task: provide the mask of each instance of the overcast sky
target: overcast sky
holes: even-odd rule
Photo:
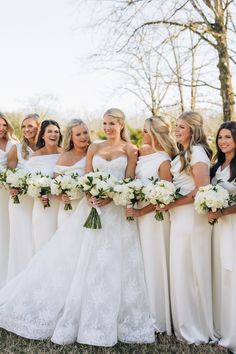
[[[74,110],[80,112],[102,112],[111,106],[118,106],[128,112],[134,112],[135,101],[132,97],[127,95],[120,97],[114,93],[114,87],[119,86],[119,78],[117,74],[105,74],[99,71],[89,69],[86,65],[86,58],[92,53],[102,38],[84,26],[91,14],[83,8],[78,11],[71,0],[0,0],[0,109],[4,111],[11,111],[21,109],[30,97],[37,95],[51,94],[57,97],[61,110]]]

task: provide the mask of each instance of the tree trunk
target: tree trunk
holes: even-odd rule
[[[232,78],[230,70],[229,57],[228,51],[227,42],[226,32],[222,31],[221,35],[216,37],[217,44],[218,60],[219,77],[221,89],[221,94],[223,106],[223,120],[226,121],[232,120],[234,117],[234,106],[235,102],[232,83]]]

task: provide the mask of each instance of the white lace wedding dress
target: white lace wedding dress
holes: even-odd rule
[[[90,210],[85,198],[79,204],[76,210],[56,233],[46,246],[39,251],[31,261],[27,269],[11,281],[0,293],[0,327],[27,338],[38,339],[51,338],[54,343],[65,344],[77,341],[81,343],[102,346],[113,346],[118,340],[130,343],[154,342],[154,335],[149,313],[144,276],[143,265],[137,228],[135,223],[126,221],[123,207],[116,207],[112,202],[102,208],[101,218],[102,230],[85,229],[83,225]],[[112,174],[119,178],[124,177],[127,161],[126,157],[122,156],[111,161],[107,161],[97,155],[93,159],[93,166]]]

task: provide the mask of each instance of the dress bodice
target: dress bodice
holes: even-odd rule
[[[93,160],[92,162],[94,170],[98,169],[103,171],[106,173],[110,174],[118,179],[122,179],[125,177],[125,173],[127,165],[127,156],[123,155],[115,158],[109,161],[103,158],[103,157],[99,155],[95,155],[93,156]]]
[[[51,176],[53,176],[54,171],[57,160],[58,160],[59,154],[50,154],[48,155],[32,156],[28,161],[26,165],[27,169],[31,172],[41,172],[44,174]]]
[[[147,183],[149,178],[151,177],[155,177],[155,178],[159,177],[159,168],[162,163],[167,160],[170,161],[171,159],[169,155],[165,152],[163,151],[159,151],[148,155],[140,156],[138,159],[136,169],[136,177],[142,180],[144,184]]]
[[[77,173],[81,176],[84,175],[85,169],[86,157],[83,157],[82,159],[78,161],[74,164],[70,166],[56,165],[54,171],[55,173],[60,174],[66,174]]]
[[[196,188],[196,185],[192,175],[188,174],[184,171],[180,172],[181,164],[180,157],[179,155],[175,157],[175,158],[171,163],[171,172],[173,176],[173,182],[177,188],[180,188],[180,192],[183,196],[187,194]],[[209,170],[210,168],[210,161],[204,149],[201,145],[196,145],[192,147],[192,154],[190,163],[191,165],[192,166],[199,162],[201,162],[205,163],[208,167]]]
[[[229,182],[228,180],[230,177],[230,167],[228,166],[222,170],[221,171],[221,166],[219,166],[213,179],[212,182],[215,183],[220,180],[219,184],[228,191],[230,195],[236,195],[236,183],[233,181]]]
[[[12,148],[13,144],[9,139],[6,145],[5,151],[1,149],[0,150],[0,168],[2,167],[6,167],[7,163],[7,154],[10,150]]]
[[[17,154],[18,163],[17,164],[17,168],[25,169],[26,167],[26,165],[28,161],[28,158],[27,160],[22,157],[22,144],[20,143],[18,144],[16,144]],[[33,153],[33,150],[29,147],[27,147],[27,149],[29,153],[29,159]]]

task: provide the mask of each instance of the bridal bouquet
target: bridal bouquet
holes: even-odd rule
[[[110,175],[105,173],[101,171],[96,171],[88,173],[84,176],[80,177],[79,184],[81,189],[88,195],[97,198],[113,198],[113,191],[116,181],[116,179]],[[101,212],[98,207],[92,207],[89,215],[87,219],[84,224],[84,227],[94,229],[100,229],[102,228],[100,216]]]
[[[39,197],[46,197],[47,199],[47,204],[43,206],[45,207],[43,208],[50,207],[50,203],[48,195],[51,193],[51,177],[45,175],[40,172],[36,172],[36,173],[30,175],[27,182],[28,183],[28,187],[27,194],[32,197],[34,198]]]
[[[51,184],[51,194],[56,195],[65,194],[72,200],[77,199],[81,199],[83,195],[83,193],[80,187],[79,186],[79,180],[80,176],[76,173],[71,173],[73,174],[65,174],[57,176],[56,178],[52,179]],[[64,208],[64,210],[72,210],[72,207],[71,203],[65,203]]]
[[[144,199],[143,189],[144,187],[143,183],[138,179],[134,179],[130,177],[128,177],[117,183],[114,188],[113,200],[116,205],[120,205],[128,207],[133,207],[135,203],[139,201]],[[127,217],[127,220],[131,221],[135,219],[132,217]]]
[[[1,166],[0,167],[0,188],[2,187],[6,187],[6,175],[7,169]]]
[[[10,169],[6,171],[6,185],[10,188],[18,189],[17,190],[17,194],[13,196],[12,195],[13,203],[18,204],[20,203],[19,196],[27,193],[28,186],[27,181],[29,175],[25,170],[16,168],[12,170],[10,170]]]
[[[204,214],[210,211],[214,212],[218,210],[222,210],[230,204],[230,197],[228,191],[222,187],[218,184],[214,185],[210,184],[199,188],[198,192],[196,194],[194,203],[196,211],[200,214]],[[218,220],[213,220],[210,224],[214,224]]]
[[[158,204],[161,208],[169,204],[175,200],[180,196],[179,191],[172,182],[169,182],[169,181],[151,178],[149,183],[145,186],[143,191],[145,196],[145,200],[154,205]],[[163,214],[164,213],[160,211],[156,211],[155,214],[155,219],[159,221],[165,220],[164,219]]]

